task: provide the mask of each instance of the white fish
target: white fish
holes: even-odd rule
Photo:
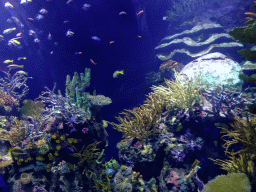
[[[87,10],[92,6],[89,4],[84,4],[82,8],[82,9]]]
[[[71,31],[71,29],[69,29],[66,34],[67,37],[70,37],[74,35],[74,32]]]
[[[13,5],[8,2],[6,2],[5,5],[6,9],[7,8],[13,9],[14,8]]]
[[[42,14],[47,14],[49,12],[45,9],[43,8],[38,12]]]
[[[38,14],[35,19],[39,21],[40,20],[44,18],[44,16],[40,14]]]

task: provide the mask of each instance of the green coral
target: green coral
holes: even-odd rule
[[[252,83],[256,83],[256,74],[251,74],[253,75],[249,76],[243,73],[239,74],[239,79],[240,79],[247,82]]]
[[[89,92],[85,92],[84,89],[85,87],[89,87],[90,85],[91,71],[89,68],[85,68],[85,73],[80,73],[80,77],[79,75],[76,71],[71,81],[71,77],[68,75],[67,74],[66,81],[66,96],[69,96],[71,100],[71,102],[80,108],[84,109],[87,113],[87,115],[91,115],[90,109],[91,105],[88,99]]]
[[[241,173],[233,173],[231,174],[225,175],[221,175],[217,176],[214,180],[212,180],[203,187],[205,188],[201,191],[204,192],[239,192],[250,192],[251,190],[251,188],[248,177],[245,174]]]
[[[254,51],[247,49],[242,49],[237,52],[242,55],[240,56],[243,58],[253,59],[256,58],[256,51]]]
[[[247,26],[241,27],[235,27],[233,30],[229,31],[229,34],[235,38],[235,39],[240,41],[245,44],[249,43],[252,44],[256,42],[256,23],[254,23],[252,24]]]
[[[120,168],[120,164],[114,159],[112,159],[104,164],[110,169],[112,169],[116,171],[117,172]]]

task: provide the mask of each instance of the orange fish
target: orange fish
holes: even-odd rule
[[[143,36],[138,36],[140,38]]]
[[[109,43],[111,44],[115,42],[116,41],[110,41]]]
[[[71,21],[66,20],[62,23],[67,23]]]
[[[145,11],[143,10],[142,10],[138,12],[137,15],[137,16],[143,13]]]
[[[53,54],[53,51],[51,51],[50,54]]]
[[[95,65],[98,64],[96,63],[91,59],[90,58],[90,62]]]

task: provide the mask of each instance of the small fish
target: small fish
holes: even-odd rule
[[[115,42],[116,41],[110,41],[109,43],[111,44]]]
[[[35,19],[38,20],[38,21],[43,19],[45,17],[43,16],[44,15],[38,14]]]
[[[84,4],[82,8],[83,10],[87,10],[92,6],[89,4]]]
[[[143,11],[145,10],[142,10],[138,12],[137,15],[137,16],[145,12]]]
[[[21,37],[22,36],[22,32],[18,33],[17,32],[16,37]]]
[[[26,57],[18,57],[17,61],[18,59],[18,61],[22,60],[26,60]]]
[[[13,5],[8,2],[6,2],[5,5],[5,7],[9,9],[13,9],[15,7]]]
[[[20,4],[27,4],[33,1],[31,0],[21,0]]]
[[[34,39],[34,43],[39,43],[40,41],[40,39],[36,38]]]
[[[126,15],[128,14],[124,11],[122,11],[118,14],[121,15]]]
[[[4,36],[0,35],[0,40],[3,41],[4,40]]]
[[[9,69],[13,69],[22,68],[25,66],[23,65],[12,64],[7,66]]]
[[[11,17],[14,22],[20,27],[23,28],[24,26],[20,21],[19,19],[15,17]]]
[[[69,20],[65,20],[63,23],[65,24],[66,23],[71,22]]]
[[[73,0],[69,0],[65,3],[68,4],[74,3],[73,2]]]
[[[11,39],[8,41],[8,46],[20,48],[22,48],[21,44],[17,39],[21,38],[22,37],[19,37]]]
[[[48,40],[52,40],[52,37],[50,33],[49,33],[47,37]]]
[[[76,55],[82,54],[82,52],[75,52],[75,56]]]
[[[50,54],[53,54],[53,51],[51,51]]]
[[[11,23],[12,23],[12,19],[10,18],[9,17],[6,21],[6,22]]]
[[[9,34],[17,29],[14,27],[12,28],[10,28],[3,31],[3,34]]]
[[[113,78],[117,78],[120,74],[124,75],[124,70],[120,70],[119,72],[118,70],[113,73]]]
[[[168,17],[169,16],[165,16],[161,19],[164,20],[166,21]]]
[[[13,63],[14,60],[6,60],[2,63],[8,64]]]
[[[28,75],[28,73],[24,71],[20,70],[21,71],[16,72],[17,74],[22,75]]]
[[[28,21],[33,22],[36,20],[32,18],[27,18]]]
[[[91,59],[90,58],[90,62],[95,65],[98,64],[96,63]]]
[[[72,37],[74,34],[75,33],[70,30],[72,29],[69,29],[66,34],[67,37]]]
[[[47,14],[48,12],[48,10],[47,10],[43,8],[38,12],[42,14]]]
[[[137,36],[138,38],[142,38],[142,36]]]
[[[34,30],[29,30],[29,35],[31,36],[36,33]]]
[[[54,45],[57,46],[58,44],[58,42],[55,42]]]
[[[93,35],[92,40],[98,41],[101,41],[101,39],[96,36],[94,36]]]

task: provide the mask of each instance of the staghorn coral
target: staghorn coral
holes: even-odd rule
[[[175,77],[176,81],[172,80],[166,80],[166,83],[167,87],[161,85],[157,86],[153,86],[152,90],[153,89],[154,93],[162,97],[162,99],[166,102],[167,106],[168,110],[169,109],[188,110],[193,108],[192,107],[196,104],[202,102],[202,90],[200,87],[201,83],[202,85],[201,79],[199,76],[194,78],[189,81],[186,80],[180,76],[175,72]]]
[[[166,105],[164,101],[160,95],[152,93],[151,93],[146,97],[148,97],[144,104],[139,107],[135,108],[132,110],[126,110],[126,112],[119,113],[125,115],[124,117],[118,116],[117,119],[120,123],[121,124],[111,123],[115,129],[123,133],[123,136],[127,139],[134,137],[136,137],[142,143],[146,140],[147,140],[149,136],[154,135],[159,133],[159,130],[157,128],[158,123],[157,122],[161,116],[161,112],[162,112]]]

